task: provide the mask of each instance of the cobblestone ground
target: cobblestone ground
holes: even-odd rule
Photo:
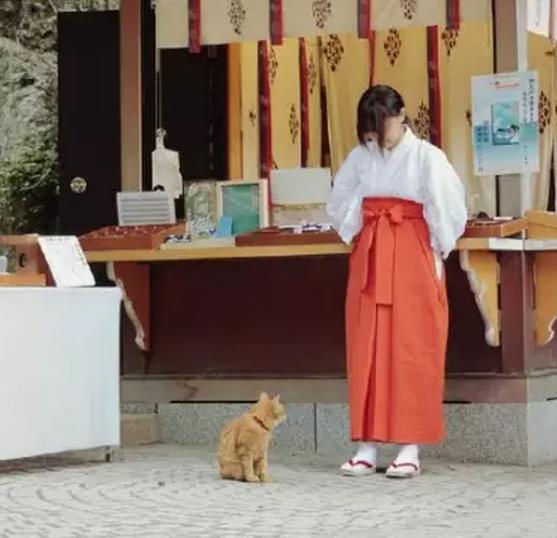
[[[529,469],[507,467],[432,463],[421,476],[411,481],[390,481],[380,474],[358,479],[343,478],[337,474],[338,459],[306,455],[301,456],[273,455],[271,467],[275,483],[253,485],[219,480],[216,476],[212,451],[165,445],[121,451],[113,463],[77,464],[64,461],[0,465],[0,534],[2,538],[144,537],[148,538],[209,537],[421,537],[544,537],[557,538],[557,466]]]

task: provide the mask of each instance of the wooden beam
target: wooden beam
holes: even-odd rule
[[[346,379],[340,378],[293,378],[271,379],[267,378],[247,379],[193,379],[176,376],[147,376],[137,377],[127,376],[121,379],[121,400],[125,403],[216,402],[252,402],[262,390],[271,393],[280,393],[282,400],[287,403],[347,403]],[[543,401],[557,397],[557,370],[551,370],[531,376],[519,376],[480,374],[449,375],[446,381],[445,402],[450,403],[523,403],[529,401]]]
[[[121,129],[121,191],[142,191],[142,94],[141,71],[141,18],[142,4],[141,0],[125,0],[120,3],[120,107]]]
[[[527,56],[527,0],[493,0],[493,19],[494,23],[493,32],[495,47],[495,71],[499,73],[510,72],[527,69],[528,65]],[[532,201],[531,174],[510,174],[499,176],[498,181],[499,186],[498,199],[499,214],[505,216],[521,216],[528,210],[532,208]]]

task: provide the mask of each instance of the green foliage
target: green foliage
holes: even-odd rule
[[[11,153],[10,157],[0,161],[0,233],[44,233],[52,231],[52,226],[57,214],[58,168],[56,147],[53,143],[38,141],[29,138],[19,149]]]

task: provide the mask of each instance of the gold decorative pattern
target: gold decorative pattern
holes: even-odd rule
[[[467,109],[466,112],[466,120],[470,127],[472,126],[472,114],[470,109]]]
[[[289,123],[289,129],[291,137],[292,143],[294,146],[298,138],[300,130],[300,123],[296,109],[295,105],[293,103],[290,108]]]
[[[241,36],[243,32],[243,27],[245,22],[246,16],[246,11],[243,4],[243,0],[229,0],[228,16],[229,20],[234,30],[237,35]]]
[[[332,14],[332,6],[330,0],[314,0],[312,3],[312,14],[314,18],[317,28],[323,30],[329,18]]]
[[[336,71],[344,55],[345,51],[344,47],[339,37],[335,34],[331,34],[327,39],[325,46],[323,49],[323,53],[332,72]]]
[[[402,46],[402,41],[398,30],[394,29],[390,29],[387,36],[383,46],[386,54],[389,59],[391,66],[394,66],[400,54]]]
[[[270,83],[273,84],[275,80],[278,70],[279,65],[274,47],[271,46],[270,50],[269,59],[269,71]]]
[[[317,69],[315,61],[313,54],[310,54],[308,64],[308,81],[309,91],[311,95],[313,95],[317,82]]]
[[[400,0],[400,6],[403,11],[404,17],[408,20],[412,20],[417,10],[418,0]]]
[[[539,102],[538,106],[539,110],[539,130],[540,134],[543,134],[550,123],[551,117],[551,104],[549,99],[542,89],[539,96]]]
[[[431,124],[429,108],[422,102],[421,102],[418,108],[418,112],[416,117],[414,121],[417,136],[425,140],[430,140],[431,128]]]
[[[457,45],[459,34],[459,29],[446,27],[442,33],[441,38],[445,45],[446,51],[448,56],[450,56],[452,51]]]

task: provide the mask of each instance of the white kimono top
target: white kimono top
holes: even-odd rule
[[[464,188],[462,183],[443,151],[426,141],[418,139],[408,127],[401,142],[391,150],[381,150],[376,142],[371,142],[366,145],[359,145],[352,150],[335,177],[332,191],[327,206],[327,211],[335,227],[343,241],[349,244],[362,228],[362,200],[367,197],[398,198],[423,204],[424,210],[424,217],[430,231],[431,245],[435,254],[446,259],[455,246],[457,239],[463,234],[467,219]]]

